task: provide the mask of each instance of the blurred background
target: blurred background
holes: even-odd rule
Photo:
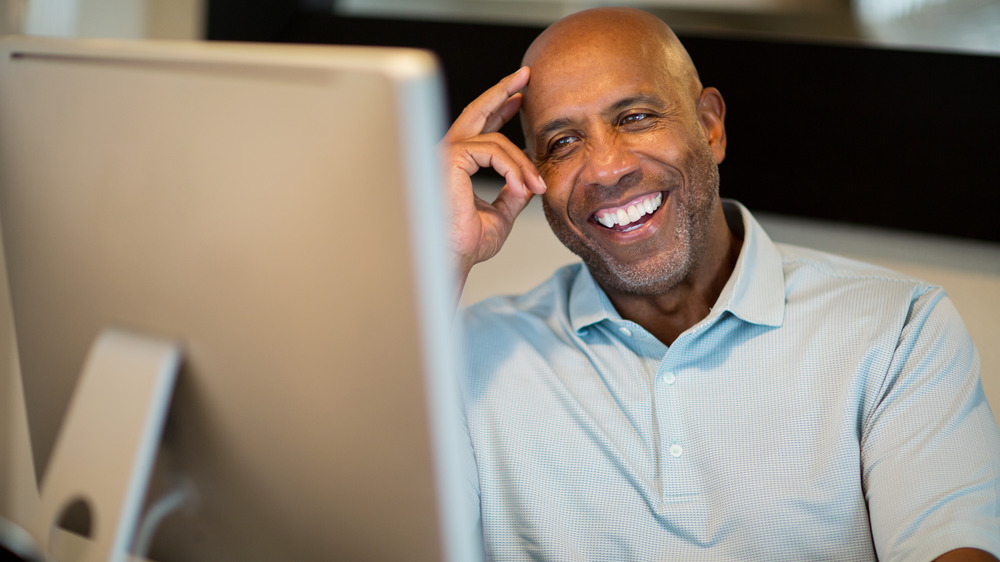
[[[983,383],[995,414],[1000,413],[1000,254],[1000,168],[1000,0],[648,0],[640,3],[538,0],[0,0],[0,32],[60,36],[393,45],[425,48],[436,52],[444,71],[452,116],[500,77],[516,69],[524,49],[545,25],[571,12],[598,5],[627,5],[649,9],[671,24],[687,46],[705,84],[718,87],[727,101],[728,155],[721,167],[723,196],[738,199],[754,211],[774,240],[809,246],[884,265],[944,286],[961,312],[983,356]],[[5,281],[0,274],[0,514],[21,514],[32,501],[33,471],[25,455],[27,430]],[[462,302],[470,303],[493,294],[522,292],[547,277],[556,266],[576,260],[550,233],[537,200],[528,207],[500,255],[474,270]],[[501,185],[496,176],[483,172],[475,178],[482,196],[491,197]],[[522,133],[511,125],[503,131],[518,143]]]
[[[335,14],[346,16],[433,20],[543,26],[573,11],[599,5],[629,5],[652,10],[679,29],[689,30],[762,34],[789,38],[824,39],[929,49],[948,49],[992,53],[1000,52],[1000,2],[993,0],[649,0],[637,2],[597,2],[581,0],[262,0],[2,0],[2,31],[65,35],[173,38],[206,38],[210,14],[235,20],[227,25],[247,25],[237,20],[258,20],[252,25],[276,28],[286,24],[299,12]]]

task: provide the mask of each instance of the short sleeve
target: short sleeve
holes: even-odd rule
[[[925,288],[915,298],[876,401],[864,415],[861,439],[862,476],[876,550],[882,560],[931,560],[952,549],[963,547],[980,548],[1000,557],[1000,433],[981,386],[979,355],[958,313],[942,288]]]

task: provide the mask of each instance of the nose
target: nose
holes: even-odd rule
[[[628,145],[627,140],[620,135],[611,134],[597,138],[591,138],[586,162],[580,179],[588,185],[616,185],[620,179],[639,168],[639,162],[637,157]]]

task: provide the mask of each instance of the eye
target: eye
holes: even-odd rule
[[[579,140],[579,137],[569,135],[555,138],[550,144],[549,149],[550,153],[561,151],[566,149]]]
[[[652,115],[648,113],[634,113],[623,116],[618,123],[621,125],[627,125],[636,124],[642,121],[650,119]]]

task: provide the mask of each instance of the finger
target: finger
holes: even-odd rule
[[[455,160],[455,168],[470,176],[483,168],[492,168],[503,177],[509,187],[523,194],[531,192],[525,181],[525,170],[522,163],[517,160],[509,151],[504,150],[494,143],[481,141],[475,142],[462,143]]]
[[[447,146],[451,153],[451,160],[454,166],[470,176],[483,167],[490,167],[504,177],[509,186],[525,195],[532,193],[540,194],[545,192],[545,184],[531,160],[506,137],[497,133],[492,133]]]
[[[534,163],[524,150],[519,148],[505,136],[498,133],[487,133],[478,138],[487,139],[498,144],[502,149],[517,165],[522,179],[521,184],[526,190],[539,195],[543,194],[546,190],[546,185]],[[501,170],[497,170],[499,173],[504,174]]]
[[[517,113],[521,106],[523,97],[522,93],[514,93],[504,104],[504,105],[491,115],[487,120],[483,127],[483,133],[497,132]]]
[[[454,141],[475,136],[487,131],[487,123],[494,124],[504,108],[509,110],[511,97],[527,85],[530,70],[526,67],[522,67],[515,72],[507,76],[482,94],[467,106],[457,118],[445,136],[445,140]],[[516,110],[508,115],[501,125],[511,118]],[[518,107],[521,101],[517,101]]]
[[[533,196],[533,193],[521,193],[510,188],[509,185],[505,185],[501,190],[497,197],[493,202],[492,205],[503,218],[508,225],[512,225],[517,216],[526,208]]]

